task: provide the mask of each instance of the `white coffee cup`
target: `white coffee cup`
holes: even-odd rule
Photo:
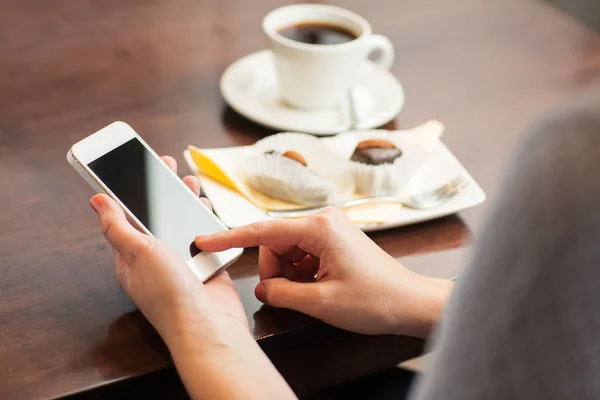
[[[374,51],[380,51],[380,57],[374,62],[382,68],[389,69],[394,59],[394,50],[390,40],[383,36],[372,34],[371,26],[364,18],[353,12],[338,7],[319,4],[299,4],[279,8],[269,13],[263,20],[263,29],[270,39],[278,80],[280,95],[285,102],[294,107],[306,109],[321,109],[335,106],[344,102],[347,97],[349,89],[356,83],[363,65]],[[287,38],[278,33],[282,29],[295,25],[316,23],[341,28],[354,34],[356,39],[338,44],[309,44]]]

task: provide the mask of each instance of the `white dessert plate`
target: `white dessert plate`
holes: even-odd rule
[[[439,133],[426,139],[429,153],[427,160],[411,179],[409,186],[405,189],[405,193],[421,193],[436,187],[460,175],[470,183],[465,189],[445,203],[435,209],[421,210],[409,209],[393,203],[381,203],[375,206],[350,208],[345,212],[365,231],[376,231],[413,224],[453,214],[485,202],[485,192],[439,138],[444,125],[435,121],[424,125],[423,133],[431,128],[436,131],[435,123],[441,126]],[[211,200],[214,210],[227,227],[234,228],[260,221],[265,221],[274,219],[237,192],[202,174],[187,149],[183,154],[189,167],[200,179],[204,193]],[[349,132],[336,137],[320,139],[337,148],[347,145],[346,140],[354,143],[372,132]],[[216,149],[202,149],[203,153],[236,158],[243,154],[244,146]],[[407,131],[399,135],[405,135],[404,140],[421,140],[416,138],[419,134],[416,128],[413,132]]]
[[[276,130],[302,132],[323,136],[331,135],[350,130],[352,122],[348,104],[321,110],[303,110],[290,107],[280,100],[278,93],[277,79],[271,50],[264,50],[244,57],[233,63],[222,75],[220,86],[222,95],[231,108],[252,121]],[[366,59],[359,79],[353,88],[355,107],[361,129],[369,129],[382,126],[396,117],[403,107],[405,99],[404,90],[395,76]]]

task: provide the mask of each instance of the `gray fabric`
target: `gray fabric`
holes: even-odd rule
[[[600,96],[588,96],[537,126],[510,163],[502,193],[485,228],[481,233],[466,271],[459,279],[433,341],[436,352],[428,372],[418,382],[411,398],[415,400],[524,399],[600,399]]]

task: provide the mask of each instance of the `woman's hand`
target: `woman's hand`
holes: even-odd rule
[[[247,329],[247,319],[236,291],[227,273],[223,272],[205,285],[200,282],[182,259],[166,244],[140,232],[128,222],[123,211],[112,199],[104,195],[95,195],[90,202],[97,213],[105,236],[113,248],[115,260],[115,270],[118,282],[167,342],[173,336],[177,337],[191,324],[205,325],[228,322],[238,324],[233,329]],[[195,194],[199,194],[200,186],[196,177],[186,176],[183,180]],[[176,172],[178,166],[172,157],[163,157],[163,161]],[[208,200],[202,199],[209,205]]]
[[[204,251],[222,251],[230,248],[260,246],[259,257],[260,282],[257,286],[255,292],[258,299],[269,305],[297,310],[344,329],[367,334],[380,334],[393,333],[421,337],[426,336],[439,317],[452,287],[452,282],[425,277],[414,273],[402,266],[367,237],[342,211],[333,208],[310,217],[294,220],[282,220],[258,223],[208,236],[197,237],[195,244]]]
[[[115,272],[119,283],[162,337],[169,349],[183,382],[192,398],[294,398],[292,392],[249,333],[246,316],[236,291],[226,271],[203,285],[180,256],[165,243],[140,232],[129,223],[123,211],[116,202],[104,195],[95,195],[90,202],[98,216],[104,235],[113,248],[115,259]],[[198,179],[189,176],[184,178],[185,183],[198,195],[200,189]],[[169,157],[162,158],[176,172],[176,161]]]

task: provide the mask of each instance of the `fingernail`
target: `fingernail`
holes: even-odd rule
[[[98,213],[104,203],[104,201],[103,197],[99,195],[96,195],[91,198],[90,203],[91,207],[93,208],[96,213]]]
[[[259,282],[255,288],[255,295],[258,300],[266,304],[266,288],[264,284],[265,283]]]

